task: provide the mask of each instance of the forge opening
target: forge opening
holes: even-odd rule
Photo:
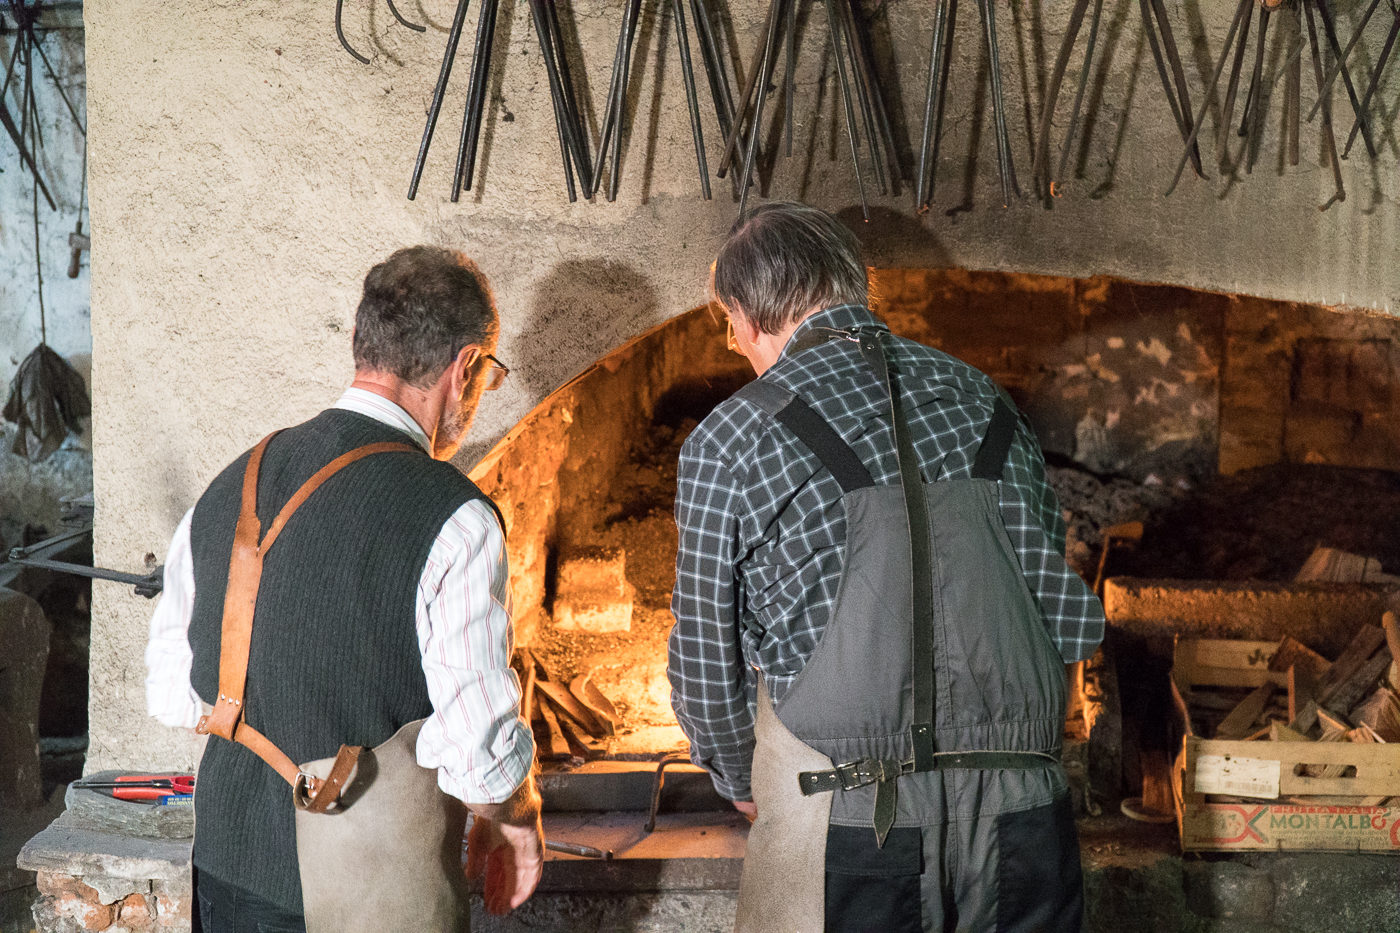
[[[1318,307],[1114,280],[928,270],[875,270],[875,311],[896,333],[942,349],[988,373],[1009,390],[1036,429],[1068,527],[1067,560],[1091,584],[1102,575],[1284,587],[1319,545],[1367,557],[1386,572],[1400,572],[1400,392],[1400,321]],[[567,686],[588,679],[616,709],[614,735],[591,737],[562,715],[562,740],[544,715],[536,722],[545,767],[569,769],[585,757],[652,761],[686,747],[670,709],[665,667],[676,537],[672,514],[678,450],[699,419],[753,376],[746,360],[726,349],[722,319],[699,307],[620,347],[545,400],[485,458],[472,475],[507,515],[520,645],[542,662],[538,673]],[[1167,730],[1174,641],[1178,636],[1277,640],[1290,633],[1332,658],[1346,646],[1345,624],[1289,630],[1289,619],[1232,610],[1229,619],[1195,617],[1189,605],[1152,616],[1110,586],[1109,659],[1073,675],[1067,739],[1083,744],[1084,801],[1140,792],[1179,739]],[[1105,552],[1106,534],[1134,522],[1144,523],[1140,541]]]

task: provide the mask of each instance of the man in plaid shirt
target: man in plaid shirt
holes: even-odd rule
[[[746,389],[718,406],[687,439],[680,455],[676,518],[680,533],[669,669],[675,714],[691,742],[692,759],[711,774],[717,790],[751,818],[785,818],[760,811],[754,802],[755,728],[770,707],[786,723],[784,702],[819,647],[842,592],[849,515],[842,485],[818,455]],[[846,443],[878,487],[899,487],[901,477],[886,387],[851,339],[820,339],[852,330],[881,335],[919,470],[927,486],[968,479],[1000,396],[989,377],[940,351],[890,336],[868,309],[866,272],[854,237],[831,216],[799,204],[771,203],[740,218],[714,266],[714,291],[732,326],[731,347],[748,357],[762,381],[799,398]],[[1042,829],[1062,842],[1057,876],[1038,885],[1061,890],[1059,914],[1021,918],[1041,929],[1077,929],[1078,858],[1071,820],[1066,840],[1064,778],[1058,764],[1038,771],[957,771],[905,776],[900,791],[917,779],[940,780],[931,812],[913,816],[903,795],[889,844],[882,835],[865,864],[841,866],[833,835],[825,848],[825,928],[864,928],[895,889],[847,884],[890,853],[906,824],[913,824],[912,859],[927,866],[928,881],[903,898],[905,917],[886,916],[881,929],[940,929],[990,913],[985,929],[1021,929],[1006,889],[1024,865],[962,865],[990,842],[963,839],[964,859],[951,859],[954,840],[932,838],[929,827],[959,822],[960,795],[1001,795],[1009,807],[1042,815]],[[1063,560],[1065,529],[1035,436],[1023,418],[1008,416],[1009,443],[993,502],[1040,633],[1024,634],[1034,653],[1054,661],[1051,675],[1043,662],[1029,679],[1048,682],[1044,720],[1060,719],[1042,745],[1057,752],[1063,717],[1063,663],[1090,658],[1103,636],[1102,605]],[[830,831],[835,834],[843,795],[838,792]],[[755,916],[747,923],[756,929],[779,921]],[[740,929],[746,924],[745,893],[741,893]]]

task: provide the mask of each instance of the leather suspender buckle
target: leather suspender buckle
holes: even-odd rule
[[[906,771],[904,762],[893,759],[866,758],[836,766],[834,770],[843,790],[848,791],[873,784],[893,780]]]

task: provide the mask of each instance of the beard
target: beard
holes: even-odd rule
[[[432,441],[434,459],[450,460],[460,447],[472,424],[483,392],[479,386],[471,386],[458,405],[445,410],[440,419]]]

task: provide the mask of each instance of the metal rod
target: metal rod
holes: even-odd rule
[[[452,68],[470,0],[458,0],[453,22],[448,35],[447,43],[438,79],[428,113],[424,132],[415,164],[407,197],[409,201],[415,199]]]
[[[1346,54],[1341,51],[1335,29],[1335,25],[1327,6],[1327,0],[1317,0],[1317,10],[1323,24],[1324,31],[1334,55],[1338,61],[1338,69],[1341,75],[1354,111],[1359,113],[1361,109],[1358,96],[1351,78],[1350,72],[1345,63]],[[1369,119],[1362,113],[1361,133],[1371,159],[1376,158],[1377,154]],[[1319,91],[1319,104],[1324,97],[1323,93]],[[1360,29],[1353,39],[1353,44],[1360,33]],[[1326,96],[1330,99],[1330,90]],[[1310,115],[1309,122],[1314,118]]]
[[[1337,46],[1334,27],[1324,7],[1320,5],[1319,14],[1323,17],[1324,27],[1331,41],[1336,62],[1328,73],[1318,99],[1308,117],[1310,123],[1316,115],[1322,100],[1329,92],[1337,76],[1342,73],[1346,61],[1380,3],[1380,0],[1372,0],[1345,49],[1339,52]],[[1354,109],[1359,106],[1353,90],[1352,101]]]
[[[588,145],[585,123],[578,105],[558,16],[558,3],[550,0],[545,5],[547,21],[551,31],[551,43],[554,49],[564,96],[565,110],[571,131],[571,141],[575,148],[575,160],[584,188],[591,190],[591,156]]]
[[[826,6],[832,42],[844,107],[847,131],[861,202],[864,220],[869,221],[869,213],[863,178],[861,172],[858,152],[857,135],[853,102],[851,98],[851,90],[840,38],[841,31],[838,25],[833,0],[824,0]]]
[[[685,85],[703,200],[712,200],[699,107],[683,5],[683,0],[672,0],[677,38],[681,60],[682,73]]]
[[[796,23],[796,0],[791,0],[787,6],[785,26],[785,69],[784,78],[786,157],[792,158],[794,99],[795,93]]]
[[[569,139],[570,133],[565,114],[565,107],[557,64],[554,58],[547,14],[543,7],[544,0],[529,0],[531,13],[543,57],[550,89],[565,176],[568,198],[571,204],[577,200],[571,152],[573,148]],[[585,182],[585,191],[589,187]]]
[[[1394,47],[1397,35],[1400,34],[1400,10],[1396,10],[1391,28],[1373,71],[1372,77],[1348,137],[1346,145],[1341,156],[1346,159],[1350,152],[1363,118],[1368,115],[1371,99],[1379,84],[1383,72]]]
[[[877,71],[874,66],[873,46],[868,26],[857,0],[849,0],[850,21],[853,25],[867,78],[868,89],[881,131],[892,182],[897,182],[901,175],[898,153]]]
[[[1172,28],[1162,0],[1141,0],[1145,30],[1148,35],[1161,80],[1184,141],[1190,133],[1191,108],[1188,85]],[[1191,150],[1192,166],[1198,177],[1205,178],[1198,144],[1193,143]],[[1169,65],[1176,84],[1175,94],[1168,81],[1163,58]],[[1152,29],[1149,20],[1149,7],[1158,29]],[[1157,47],[1160,34],[1161,50]]]
[[[734,113],[734,104],[727,71],[724,67],[710,23],[708,10],[704,0],[690,0],[692,8],[692,19],[695,24],[713,102],[722,138],[729,135]]]
[[[1172,181],[1165,193],[1167,197],[1173,192],[1180,179],[1191,150],[1191,146],[1195,141],[1203,124],[1210,98],[1217,85],[1225,64],[1228,50],[1237,32],[1242,18],[1253,0],[1241,0],[1223,48],[1221,56],[1193,123],[1192,131],[1185,143],[1179,163]]]
[[[1057,58],[1053,67],[1047,90],[1035,155],[1032,168],[1033,178],[1044,184],[1046,196],[1050,195],[1050,180],[1046,174],[1049,149],[1049,139],[1053,116],[1070,55],[1083,22],[1089,0],[1075,0]]]
[[[749,185],[759,146],[767,85],[771,79],[774,64],[777,32],[784,0],[773,0],[766,32],[763,56],[756,74],[758,92],[755,104],[753,120],[747,143],[742,176],[739,181],[740,193],[740,217],[745,212]]]
[[[884,162],[880,156],[880,142],[877,131],[871,90],[868,83],[869,75],[863,61],[862,51],[857,39],[852,6],[849,0],[836,0],[836,6],[839,11],[843,40],[850,56],[852,78],[876,179],[881,195],[886,195],[889,191]]]
[[[334,22],[336,35],[343,48],[353,57],[364,64],[371,64],[370,59],[362,55],[350,46],[344,34],[342,26],[342,9],[344,0],[336,0]]]
[[[996,33],[994,0],[979,0],[988,45],[995,127],[1004,206],[1008,206],[1014,197],[1020,196],[1016,179],[1007,125],[999,62],[998,46]]]
[[[1346,196],[1333,129],[1330,101],[1322,101],[1322,136],[1326,145],[1333,174],[1335,189],[1333,197],[1318,209],[1326,211],[1334,202],[1344,201]],[[1314,20],[1311,0],[1303,0],[1300,4],[1301,10],[1306,17],[1315,84],[1320,93],[1324,81],[1320,45]]]
[[[1243,26],[1235,52],[1230,78],[1227,87],[1226,97],[1217,131],[1216,150],[1217,161],[1223,171],[1227,150],[1228,135],[1233,121],[1233,113],[1244,56],[1246,52],[1248,36],[1253,14],[1253,4],[1247,0],[1242,0]],[[1222,64],[1229,53],[1231,46],[1227,43],[1222,50]]]
[[[625,51],[629,19],[633,5],[630,2],[623,7],[612,72],[610,78],[606,108],[598,145],[598,160],[595,165],[589,197],[595,196],[601,183],[603,170],[610,148],[612,136],[617,129],[618,115],[620,107],[620,86],[622,67],[622,61]]]
[[[727,136],[717,171],[717,177],[723,178],[737,152],[737,144],[742,131],[745,116],[749,113],[754,90],[757,85],[766,46],[766,37],[770,30],[775,9],[782,0],[771,0],[768,10],[763,31],[764,38],[760,40],[759,46],[755,56],[756,60],[741,96],[730,132]]]
[[[1103,0],[1095,0],[1095,6],[1091,17],[1084,60],[1071,112],[1071,119],[1061,151],[1061,156],[1053,184],[1060,182],[1063,178],[1067,165],[1078,123],[1092,65],[1100,22]]]
[[[612,171],[609,181],[608,201],[615,201],[620,182],[621,170],[621,140],[626,118],[626,90],[630,82],[630,67],[636,30],[641,14],[641,0],[632,0],[630,17],[622,62],[618,95],[618,108],[613,130],[611,159]]]
[[[1266,7],[1261,6],[1256,48],[1256,59],[1251,80],[1250,101],[1247,101],[1245,116],[1250,122],[1251,128],[1248,134],[1244,155],[1246,174],[1251,174],[1253,165],[1261,144],[1266,106],[1265,95],[1266,91],[1262,78],[1263,59],[1266,53],[1266,39],[1272,12]]]
[[[1301,57],[1294,57],[1288,67],[1287,78],[1285,86],[1285,118],[1288,127],[1287,146],[1287,158],[1290,166],[1298,166],[1300,159],[1300,136]],[[1299,22],[1299,30],[1301,39],[1301,22]]]
[[[422,33],[427,31],[425,26],[408,21],[399,11],[392,0],[386,0],[387,5],[395,19],[402,25],[414,31]]]
[[[464,114],[463,133],[459,149],[459,159],[452,198],[456,201],[461,190],[471,190],[481,125],[484,113],[499,0],[483,0],[480,10],[467,108]]]
[[[944,88],[944,77],[943,61],[948,23],[948,12],[954,0],[938,0],[935,12],[930,58],[922,139],[916,184],[916,212],[920,213],[926,210],[932,198],[936,176],[936,165],[941,113],[941,99]]]

